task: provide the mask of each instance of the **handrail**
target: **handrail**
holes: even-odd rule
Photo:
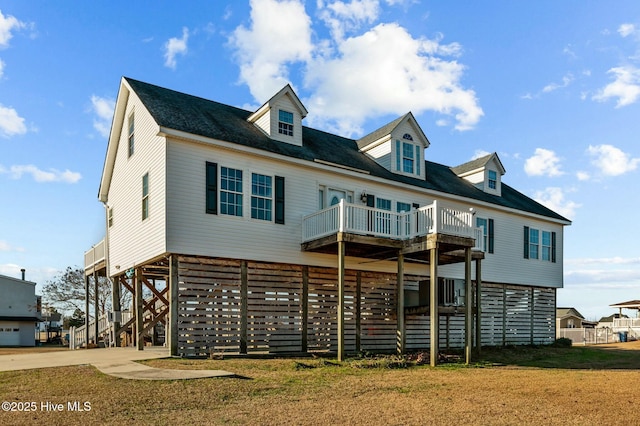
[[[435,201],[430,205],[425,206],[406,212],[395,212],[346,202],[342,200],[338,204],[303,217],[302,236],[302,241],[306,242],[333,234],[337,232],[344,232],[403,240],[434,233],[440,233],[471,238],[475,239],[474,249],[482,250],[483,238],[482,228],[475,228],[473,212],[448,207]]]

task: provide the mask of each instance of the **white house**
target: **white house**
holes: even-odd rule
[[[35,295],[35,289],[36,283],[25,280],[23,269],[22,279],[13,278],[8,276],[0,275],[0,346],[35,346],[36,336],[35,338],[36,325],[40,320],[41,305],[40,297]]]
[[[120,86],[98,196],[106,208],[106,274],[114,280],[115,295],[124,287],[137,296],[138,318],[117,326],[137,325],[144,333],[159,322],[165,324],[173,354],[202,356],[216,350],[287,352],[330,351],[334,352],[430,350],[437,355],[438,347],[542,343],[554,340],[556,292],[563,284],[563,228],[571,222],[504,183],[505,168],[495,153],[452,168],[429,160],[429,141],[411,112],[356,141],[301,125],[308,112],[288,84],[254,113],[123,77]],[[142,300],[142,286],[151,290],[152,299]]]

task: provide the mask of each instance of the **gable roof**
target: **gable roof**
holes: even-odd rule
[[[272,105],[276,100],[283,96],[287,95],[289,96],[301,115],[303,119],[308,113],[307,109],[304,106],[295,92],[289,84],[287,84],[277,93],[273,96],[252,114],[246,119],[251,122],[252,122],[259,117],[265,113]]]
[[[560,319],[562,319],[573,316],[573,317],[577,317],[584,320],[584,317],[574,308],[565,308],[559,307],[561,308],[556,308],[556,317]]]
[[[495,159],[495,161],[498,165],[500,169],[501,174],[504,174],[506,170],[505,169],[496,152],[486,155],[462,164],[451,168],[453,172],[457,175],[463,175],[469,172],[483,168],[487,165],[490,161]]]
[[[489,194],[477,188],[469,182],[459,177],[447,166],[425,160],[425,166],[428,171],[426,180],[395,174],[381,166],[368,156],[360,151],[358,141],[303,126],[302,131],[303,145],[298,146],[271,139],[246,119],[253,113],[242,109],[124,77],[123,79],[137,95],[161,129],[168,129],[232,143],[302,160],[327,162],[364,171],[373,176],[415,187],[472,199],[549,218],[569,224],[569,220],[507,185],[502,183],[502,196]],[[395,127],[408,116],[406,115],[383,127],[374,133],[383,132]],[[105,173],[111,173],[105,164]],[[103,182],[107,181],[103,174]],[[114,142],[112,137],[110,143]]]
[[[393,132],[403,121],[412,120],[416,125],[416,127],[419,132],[419,136],[426,141],[426,146],[428,147],[430,143],[428,139],[418,124],[411,111],[387,124],[357,140],[356,142],[359,148],[362,149],[372,143]]]

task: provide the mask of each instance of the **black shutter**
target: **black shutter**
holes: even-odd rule
[[[206,214],[217,214],[217,163],[206,162]]]
[[[529,258],[529,228],[528,226],[524,226],[524,258],[527,259]]]
[[[552,232],[551,235],[551,245],[552,243],[551,252],[551,261],[554,263],[556,263],[556,232]]]
[[[488,219],[488,252],[490,253],[494,253],[494,220],[492,219]]]
[[[275,176],[275,223],[280,224],[285,224],[285,178],[280,176]]]
[[[367,194],[366,199],[366,205],[369,207],[375,207],[375,196],[370,194]]]

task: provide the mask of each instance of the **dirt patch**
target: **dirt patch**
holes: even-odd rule
[[[46,346],[24,347],[0,347],[0,355],[26,354],[29,353],[39,353],[59,351],[69,351],[68,347],[56,345],[57,346]]]

